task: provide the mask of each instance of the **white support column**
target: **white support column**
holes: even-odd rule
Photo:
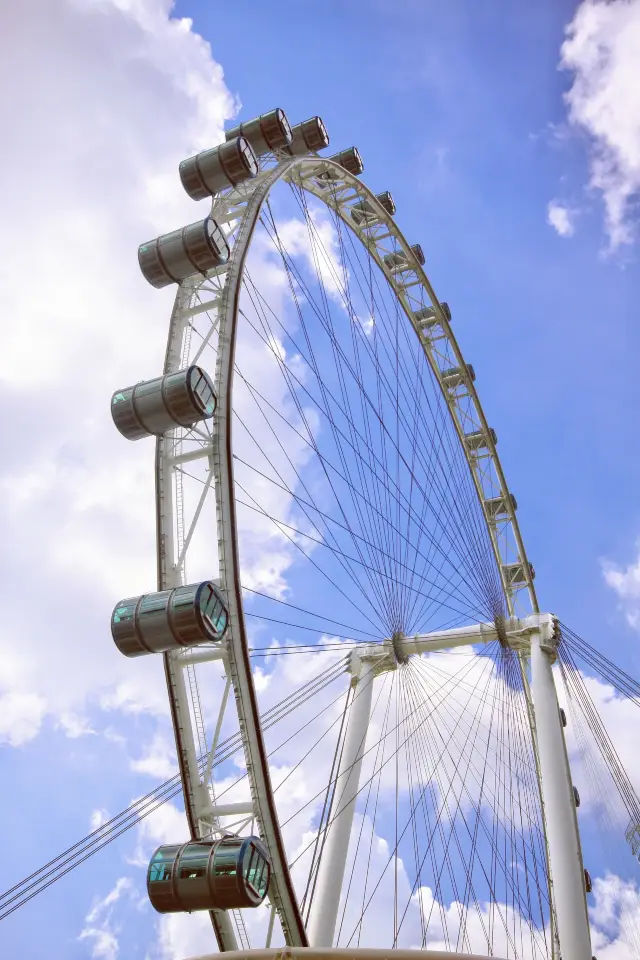
[[[371,659],[361,660],[354,657],[351,661],[359,671],[347,722],[344,744],[337,777],[330,824],[324,845],[313,901],[308,931],[309,941],[313,947],[332,947],[352,826],[368,727],[370,721],[375,661]]]
[[[545,806],[547,835],[558,931],[562,960],[591,960],[592,953],[585,896],[583,867],[573,792],[550,657],[544,647],[553,643],[551,617],[540,617],[540,625],[531,634],[531,657],[532,689],[543,796]]]
[[[497,639],[498,635],[495,625],[488,623],[481,623],[472,625],[410,637],[403,637],[401,641],[402,652],[406,656],[465,646],[491,642]]]

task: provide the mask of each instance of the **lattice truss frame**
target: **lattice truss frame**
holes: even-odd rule
[[[528,561],[511,497],[497,452],[495,435],[489,427],[475,387],[472,369],[466,364],[446,313],[402,231],[367,186],[337,163],[314,154],[293,158],[284,150],[262,156],[258,175],[214,196],[210,215],[224,229],[231,252],[229,262],[204,276],[190,277],[179,285],[169,327],[164,373],[173,373],[189,363],[198,363],[208,345],[216,351],[216,388],[218,406],[211,430],[200,425],[168,432],[157,439],[156,470],[158,549],[158,590],[186,583],[185,566],[191,538],[210,488],[215,489],[220,581],[229,605],[229,628],[223,651],[203,648],[194,654],[170,653],[164,659],[188,822],[193,837],[210,836],[216,829],[216,819],[206,812],[214,799],[209,786],[213,756],[230,689],[234,692],[251,791],[252,811],[240,824],[256,823],[274,861],[269,897],[273,906],[268,945],[276,911],[288,944],[306,945],[306,933],[291,881],[279,830],[268,772],[244,628],[233,500],[232,450],[226,444],[226,420],[231,417],[231,389],[235,328],[245,260],[263,204],[280,179],[314,196],[334,212],[365,247],[390,284],[423,349],[444,398],[469,467],[486,522],[503,587],[507,617],[538,610],[532,568]],[[207,742],[194,664],[221,658],[228,678],[212,745]],[[206,456],[210,470],[201,499],[187,526],[185,518],[182,489],[182,465]],[[244,947],[241,918],[237,917],[235,933],[224,911],[211,911],[220,949]],[[210,326],[194,354],[191,341],[193,317],[206,316]],[[364,201],[372,213],[364,218],[353,218],[352,210]],[[404,262],[391,265],[385,256],[404,253]],[[420,322],[415,313],[431,306],[432,316]],[[525,692],[530,707],[526,675],[520,659]]]

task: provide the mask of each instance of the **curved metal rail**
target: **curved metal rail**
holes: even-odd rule
[[[470,374],[445,313],[425,273],[397,225],[364,184],[335,163],[315,155],[296,157],[275,154],[263,158],[258,176],[214,197],[211,214],[217,222],[226,226],[231,255],[229,262],[202,280],[191,277],[179,287],[170,323],[164,373],[174,372],[182,363],[190,316],[205,311],[213,318],[208,338],[217,336],[216,387],[218,402],[213,440],[209,454],[215,482],[221,586],[225,589],[229,610],[229,632],[226,644],[226,665],[234,690],[256,822],[273,858],[273,869],[269,895],[279,915],[287,944],[296,947],[307,946],[306,932],[292,884],[278,822],[248,654],[241,592],[233,477],[232,432],[233,373],[239,300],[246,258],[263,203],[279,179],[300,187],[330,207],[362,242],[392,286],[421,343],[451,415],[481,503],[501,577],[508,615],[516,615],[517,595],[526,591],[533,612],[538,610],[533,577],[493,437]],[[158,589],[184,582],[184,549],[176,559],[174,529],[182,529],[181,504],[171,480],[171,456],[176,453],[175,437],[168,433],[158,440],[156,462],[156,492],[158,539]],[[208,828],[199,819],[202,791],[208,789],[201,783],[182,672],[174,653],[163,657],[191,837],[203,836]],[[221,951],[238,948],[228,916],[216,910],[211,916]],[[354,205],[365,199],[376,215],[359,223],[350,215]],[[399,251],[405,253],[406,267],[394,270],[385,263],[385,254]],[[422,327],[414,314],[428,303],[434,308],[434,322]],[[453,388],[444,378],[454,361],[459,366],[460,379]],[[468,436],[481,435],[471,445]]]

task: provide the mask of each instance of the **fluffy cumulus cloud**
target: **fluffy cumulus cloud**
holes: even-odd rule
[[[115,906],[122,897],[131,893],[131,882],[129,878],[123,877],[118,880],[113,888],[104,898],[95,900],[91,909],[85,919],[85,925],[79,936],[79,941],[85,941],[90,945],[91,957],[95,960],[116,960],[120,952],[117,925],[114,921],[113,915]]]
[[[0,372],[0,402],[5,412],[5,449],[12,451],[0,468],[0,527],[5,545],[1,579],[12,600],[0,627],[1,739],[18,747],[35,737],[48,714],[68,736],[82,736],[93,730],[86,717],[87,704],[100,701],[105,709],[163,712],[167,703],[159,664],[125,662],[113,648],[107,623],[114,600],[154,586],[153,444],[127,444],[110,424],[109,403],[112,390],[159,373],[173,292],[152,290],[138,272],[137,244],[206,213],[184,195],[176,172],[181,158],[223,139],[223,123],[237,111],[208,43],[193,30],[190,20],[174,18],[170,0],[63,0],[56,4],[35,0],[7,8],[1,41],[0,84],[12,94],[1,99],[0,114],[3,129],[12,131],[12,149],[3,154],[0,201],[9,229],[0,237],[3,362]]]
[[[638,555],[626,566],[621,566],[609,560],[604,560],[602,564],[603,576],[608,586],[612,588],[618,597],[620,606],[624,613],[628,623],[635,629],[640,629],[640,541],[637,545]]]
[[[568,237],[574,234],[573,212],[567,207],[556,201],[552,201],[548,204],[547,211],[547,223],[562,237]]]
[[[631,960],[640,954],[640,896],[636,883],[624,880],[612,873],[608,873],[603,877],[597,878],[594,883],[594,905],[589,909],[592,933],[592,947],[597,956],[603,960]]]
[[[638,64],[640,60],[640,0],[583,0],[567,30],[567,36],[561,50],[561,67],[572,72],[572,85],[566,96],[570,122],[588,135],[590,142],[591,187],[601,192],[605,206],[606,226],[611,248],[632,242],[635,235],[632,219],[633,204],[640,189],[640,85],[638,81]]]
[[[181,192],[176,169],[181,158],[223,138],[223,124],[237,109],[210,49],[188,20],[174,18],[169,0],[36,0],[10,5],[2,25],[0,83],[12,93],[0,105],[2,128],[12,132],[12,150],[1,157],[0,204],[11,227],[0,239],[4,363],[0,371],[0,402],[6,412],[4,446],[12,452],[0,467],[0,531],[5,544],[1,575],[11,604],[4,608],[0,634],[0,742],[19,749],[37,736],[48,717],[70,739],[105,737],[122,746],[131,774],[164,779],[176,771],[160,664],[127,661],[116,653],[107,630],[113,600],[154,587],[153,445],[126,443],[112,427],[107,409],[113,389],[159,373],[173,293],[147,287],[136,265],[138,243],[205,214]],[[339,671],[337,678],[268,733],[272,775],[287,849],[299,864],[294,879],[301,884],[334,754],[347,680]],[[125,953],[118,914],[137,900],[151,849],[187,835],[184,814],[168,803],[141,824],[124,876],[88,910],[80,938],[93,957],[114,960]],[[395,872],[403,899],[410,903],[405,945],[420,943],[420,909],[432,909],[435,894],[425,886],[416,895],[409,868],[394,853],[384,828],[360,808],[353,836],[370,837],[372,875]],[[284,595],[293,548],[284,535],[257,522],[255,512],[240,519],[262,547],[269,536],[268,560],[247,565],[249,585]],[[319,664],[316,655],[282,658],[259,673],[258,694],[264,713],[331,663],[330,656]],[[156,956],[182,958],[214,948],[207,916],[158,918]],[[610,180],[594,183],[620,201],[607,199],[611,229],[626,230],[626,204],[633,191],[619,185],[629,166],[595,130],[601,163],[608,156]],[[611,944],[620,939],[615,923],[622,907],[601,905],[631,903],[629,890],[608,876],[597,889],[598,923]],[[230,802],[247,800],[246,770],[240,752],[216,772],[216,796]],[[264,384],[265,352],[245,349],[242,371],[280,409],[284,400],[275,381]],[[329,292],[338,301],[340,266],[335,238],[326,219],[315,223],[330,253],[322,272]],[[392,923],[393,901],[386,882],[370,912],[369,943]],[[578,39],[590,33],[578,14],[562,57],[576,72],[571,109],[578,112]],[[220,665],[209,664],[198,673],[210,695],[203,704],[209,730],[222,681]],[[299,223],[290,219],[282,229],[295,255],[311,266],[311,249]],[[149,723],[143,744],[123,743],[114,718],[135,722],[143,712]],[[258,249],[256,267],[283,298],[287,287],[281,270]],[[582,6],[600,12],[612,58],[626,47],[597,3]],[[381,803],[390,818],[394,791],[393,765],[386,765],[381,781]],[[452,749],[468,750],[465,726],[444,725]],[[437,915],[459,924],[460,906],[453,899],[435,905]],[[287,497],[274,505],[273,514],[301,525]],[[432,672],[431,693],[452,673],[458,658]],[[358,924],[357,904],[345,900],[344,935]],[[290,343],[272,342],[271,356],[295,363]],[[256,935],[267,928],[268,910],[260,908],[249,920]],[[101,827],[112,811],[87,808],[92,830]],[[369,727],[373,743],[381,728],[383,700]],[[221,736],[228,737],[238,729],[231,706]],[[448,752],[441,769],[459,791]],[[570,210],[552,224],[561,233],[571,226]],[[374,753],[364,763],[363,784],[373,777]],[[193,577],[199,573],[198,540],[194,539]],[[293,458],[299,468],[308,455],[302,445]],[[202,543],[201,559],[211,554],[211,543]],[[622,17],[638,5],[622,3]]]

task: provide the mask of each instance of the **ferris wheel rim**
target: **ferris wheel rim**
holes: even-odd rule
[[[233,398],[233,360],[238,319],[239,299],[243,281],[246,258],[263,204],[278,181],[286,181],[298,171],[308,168],[315,170],[320,166],[334,171],[347,185],[366,197],[389,227],[393,226],[399,245],[410,256],[410,244],[396,226],[394,220],[377,201],[374,194],[356,177],[332,161],[314,157],[300,157],[280,162],[256,189],[250,200],[233,250],[232,263],[225,288],[225,298],[221,309],[220,336],[223,344],[226,336],[231,337],[232,345],[228,351],[220,348],[216,368],[216,383],[219,399],[224,396],[224,411],[221,416],[224,426],[224,441],[228,466],[226,477],[217,476],[222,498],[227,497],[233,505],[234,517],[231,544],[235,554],[233,584],[238,611],[241,612],[241,630],[246,651],[246,630],[239,570],[240,566],[237,530],[235,526],[235,498],[233,476],[232,402]],[[432,303],[440,305],[422,268],[419,264],[418,270],[422,284]],[[473,383],[471,383],[472,397],[485,431],[490,431]],[[508,498],[508,491],[502,468],[493,445],[492,454],[497,467],[503,495]],[[446,331],[457,358],[464,364],[462,353],[445,317]],[[249,667],[248,678],[255,713],[259,724],[259,713]],[[514,511],[509,504],[518,544],[522,542]],[[297,908],[297,903],[287,868],[285,881]],[[319,191],[309,191],[326,204],[328,198]],[[529,576],[530,594],[532,605],[536,604],[532,581]],[[461,442],[470,470],[471,464],[468,448]],[[339,211],[344,223],[353,231],[353,224]],[[522,544],[521,559],[528,572],[526,555]],[[502,557],[497,553],[496,560],[502,570]],[[492,545],[496,554],[496,540],[491,536]],[[445,389],[439,377],[438,381],[446,398]],[[211,213],[214,218],[216,205],[214,200]],[[276,833],[280,833],[275,814]],[[438,370],[429,359],[435,374]],[[226,364],[220,357],[227,357]],[[230,585],[224,581],[228,591]]]
[[[245,741],[261,756],[259,767],[262,783],[258,789],[255,782],[256,766],[249,764],[249,778],[252,796],[258,807],[257,820],[267,832],[270,851],[275,846],[279,862],[273,871],[275,901],[288,945],[303,946],[307,943],[306,931],[287,865],[283,842],[270,784],[268,765],[261,734],[259,710],[248,655],[241,584],[233,473],[233,367],[240,295],[246,259],[262,207],[273,187],[280,181],[288,182],[299,171],[329,170],[349,188],[372,204],[380,221],[387,226],[402,250],[412,259],[411,247],[391,215],[380,205],[375,196],[360,180],[333,161],[312,155],[292,158],[276,157],[277,165],[264,171],[250,193],[232,249],[219,311],[219,341],[215,380],[219,404],[216,422],[215,471],[221,577],[230,603],[230,648],[235,647],[235,656],[231,657],[238,710],[246,727],[247,709],[253,714],[254,730]],[[537,611],[536,594],[517,519],[511,502],[503,470],[474,383],[469,381],[467,388],[482,428],[490,440],[491,459],[507,506],[508,518],[525,574],[527,590],[533,611]],[[454,416],[436,364],[425,349],[429,363],[445,399],[476,487],[510,613],[511,597],[504,580],[503,559],[489,525],[469,450],[463,441],[460,427]],[[439,312],[439,319],[456,358],[463,366],[465,361],[449,322],[421,265],[416,262],[413,266],[422,288]],[[328,203],[330,191],[313,190],[301,177],[300,186],[336,212],[362,244],[362,239],[342,209]],[[166,373],[175,340],[175,308],[168,337]],[[165,655],[169,696],[173,708],[173,699],[170,676],[171,658]],[[193,286],[193,277],[179,285],[177,299]],[[229,949],[213,917],[220,949]],[[193,828],[188,795],[185,788],[185,803],[192,833]],[[404,313],[418,335],[415,322],[401,299]],[[214,198],[211,214],[214,218],[221,198]],[[367,251],[384,271],[383,264],[364,243]],[[178,736],[179,723],[172,708],[172,721]],[[233,571],[228,584],[226,574],[228,567]]]

